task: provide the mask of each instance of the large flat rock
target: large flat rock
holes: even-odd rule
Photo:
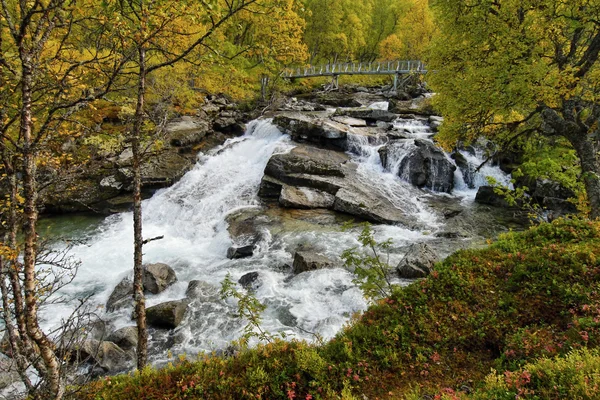
[[[291,136],[294,141],[314,143],[324,147],[342,150],[346,150],[346,139],[349,127],[345,125],[326,118],[316,117],[298,113],[287,113],[276,116],[272,122]]]

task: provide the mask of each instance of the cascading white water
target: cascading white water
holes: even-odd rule
[[[337,259],[343,250],[358,246],[357,233],[318,226],[314,229],[284,229],[276,234],[267,231],[251,258],[237,260],[226,259],[226,253],[232,242],[227,229],[226,217],[239,210],[257,208],[260,204],[257,194],[265,166],[273,153],[289,151],[293,146],[288,137],[282,134],[267,119],[250,122],[245,136],[230,141],[206,155],[201,156],[196,166],[174,185],[157,193],[143,204],[145,238],[164,235],[164,239],[151,242],[144,247],[144,263],[163,262],[171,265],[180,280],[161,294],[147,297],[147,306],[183,298],[189,280],[202,280],[218,287],[228,272],[236,282],[246,272],[257,271],[261,274],[255,290],[256,297],[268,306],[264,316],[263,327],[270,332],[283,332],[296,338],[312,340],[311,331],[327,339],[339,331],[353,313],[365,309],[367,304],[360,291],[352,282],[352,275],[341,268],[318,270],[290,276],[290,267],[295,249],[304,244],[317,244],[319,252]],[[110,216],[99,227],[87,244],[76,246],[72,254],[81,260],[82,265],[74,283],[66,287],[62,294],[76,297],[95,292],[91,302],[102,308],[116,284],[125,276],[131,274],[133,240],[131,212]],[[384,141],[350,133],[348,140],[353,161],[357,164],[357,178],[366,186],[384,196],[400,209],[415,216],[425,228],[419,230],[411,230],[396,226],[383,225],[375,227],[376,240],[382,240],[393,237],[396,247],[431,239],[428,233],[443,226],[438,216],[419,199],[425,193],[400,180],[397,175],[384,171],[378,151]],[[232,340],[239,338],[242,324],[229,315],[234,302],[215,301],[201,304],[192,303],[184,321],[174,332],[156,331],[151,339],[151,352],[155,361],[165,360],[167,346],[175,354],[184,352],[190,354],[223,348]],[[133,324],[130,318],[131,308],[103,316],[117,328]],[[46,312],[46,327],[55,326],[70,312],[70,306]],[[411,121],[404,131],[413,131],[416,137],[422,137],[424,128]]]

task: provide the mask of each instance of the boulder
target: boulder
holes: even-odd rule
[[[232,246],[228,248],[227,253],[227,258],[230,259],[237,259],[251,257],[253,254],[254,248],[254,244],[248,244],[250,245],[236,246]]]
[[[200,142],[205,138],[210,129],[207,121],[202,120],[186,116],[169,123],[166,128],[166,139],[171,146],[178,147],[182,147],[191,146]]]
[[[439,260],[437,255],[426,243],[415,243],[410,246],[406,254],[397,267],[397,272],[401,278],[408,279],[422,278],[430,274],[435,264]]]
[[[475,202],[492,206],[506,208],[510,206],[503,196],[500,194],[496,193],[495,188],[491,186],[481,186],[478,190],[475,198]]]
[[[385,110],[366,108],[352,108],[350,109],[340,109],[336,110],[334,116],[348,116],[350,117],[364,120],[371,124],[376,124],[377,121],[392,122],[398,118],[398,115]]]
[[[126,277],[127,278],[122,279],[110,295],[106,305],[106,310],[109,312],[113,312],[122,308],[130,306],[132,303],[133,287],[133,283],[131,279]]]
[[[339,189],[335,197],[334,210],[356,216],[369,222],[391,224],[401,224],[410,227],[414,227],[417,219],[397,208],[384,196],[374,191],[370,191],[355,187]]]
[[[291,174],[311,174],[315,175],[343,177],[344,173],[342,165],[349,161],[349,157],[345,153],[321,149],[310,146],[299,146],[286,153],[273,155],[268,162],[264,173],[277,179],[284,180],[285,176]]]
[[[413,140],[400,140],[392,142],[380,149],[380,155],[383,165],[389,170],[398,165],[397,174],[403,179],[418,187],[424,187],[435,191],[446,192],[450,193],[454,185],[454,172],[457,168],[451,161],[447,159],[445,153],[428,140],[418,139]]]
[[[310,251],[297,251],[294,256],[293,267],[293,273],[298,274],[303,272],[326,268],[332,268],[337,265],[332,260],[327,257],[321,255]]]
[[[259,272],[253,271],[255,272],[250,272],[243,275],[238,281],[239,284],[243,287],[247,289],[251,287],[252,287],[253,283],[255,283],[259,277]]]
[[[188,304],[188,300],[178,300],[174,301],[170,301],[150,307],[146,310],[148,324],[154,327],[159,328],[173,329],[180,325],[185,314]]]
[[[166,152],[166,151],[153,157],[149,157],[141,166],[142,184],[143,188],[148,189],[157,189],[167,187],[179,180],[185,173],[189,171],[194,164],[191,159],[176,152]]]
[[[112,373],[125,370],[129,368],[132,361],[132,354],[125,351],[116,344],[110,341],[100,341],[92,339],[88,339],[79,344],[74,345],[70,350],[70,358],[71,362],[79,363],[84,361],[101,367],[104,371]]]
[[[138,331],[136,326],[128,326],[119,329],[109,334],[106,340],[114,343],[122,349],[125,350],[136,349],[138,342]]]
[[[144,291],[154,294],[160,293],[177,281],[176,275],[173,269],[165,263],[155,263],[153,264],[147,264],[143,266],[143,281]]]
[[[279,204],[284,207],[291,208],[309,209],[314,208],[332,208],[334,204],[335,198],[334,196],[328,193],[318,190],[305,187],[296,187],[284,185],[279,198]]]
[[[346,150],[346,139],[349,128],[347,126],[328,119],[311,117],[304,114],[283,114],[277,116],[273,119],[273,123],[291,136],[294,141],[315,143],[324,147],[342,150]]]
[[[219,288],[211,284],[204,281],[198,280],[193,280],[189,282],[189,283],[185,293],[186,297],[192,300],[197,300],[203,302],[210,302],[217,301],[220,297],[220,292]]]
[[[222,116],[218,118],[213,122],[213,129],[219,132],[237,135],[242,135],[245,131],[245,124],[237,121],[234,117],[228,116]]]

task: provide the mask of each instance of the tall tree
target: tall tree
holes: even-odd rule
[[[143,249],[141,191],[141,167],[147,143],[152,142],[151,138],[159,127],[153,126],[147,118],[147,80],[153,73],[185,61],[196,63],[195,50],[208,45],[211,37],[218,34],[233,17],[244,10],[256,13],[265,13],[263,5],[259,0],[224,0],[205,2],[160,0],[126,0],[112,3],[107,1],[105,6],[115,11],[119,22],[114,28],[121,36],[122,47],[125,54],[133,51],[138,55],[128,72],[135,76],[136,86],[135,91],[136,105],[129,132],[132,152],[133,189],[134,259],[134,290],[133,299],[138,330],[137,363],[138,369],[142,369],[147,363],[148,352],[147,348],[148,338],[147,334],[145,300],[142,278],[143,270]]]
[[[438,138],[450,147],[458,140],[472,140],[481,135],[489,137],[503,145],[536,135],[564,137],[578,154],[581,170],[581,179],[585,185],[592,219],[600,217],[600,69],[598,61],[600,50],[600,2],[584,0],[561,1],[541,0],[472,1],[460,0],[432,0],[441,33],[435,41],[428,64],[429,71],[428,82],[437,93],[435,104],[446,118]]]
[[[76,112],[90,102],[108,92],[118,74],[119,64],[114,62],[113,53],[107,48],[88,47],[103,37],[103,32],[89,30],[87,25],[93,25],[94,2],[67,0],[27,1],[1,0],[0,5],[0,70],[2,107],[0,126],[0,154],[2,158],[2,170],[8,182],[9,194],[5,223],[6,233],[0,251],[0,289],[3,301],[2,314],[23,381],[36,398],[61,398],[64,393],[64,378],[61,374],[62,363],[57,353],[55,343],[41,328],[38,315],[41,300],[46,297],[53,286],[40,277],[36,268],[40,258],[37,233],[38,165],[48,161],[41,158],[42,153],[51,154],[50,150],[67,132],[65,127]],[[34,367],[40,379],[38,391],[27,377],[23,367]],[[112,73],[100,74],[97,71],[109,71],[108,65],[112,67]],[[17,243],[20,232],[24,243]]]

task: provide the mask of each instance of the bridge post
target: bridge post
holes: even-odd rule
[[[398,85],[399,74],[397,72],[395,75],[394,73],[394,77],[393,90],[396,91],[397,91]]]

